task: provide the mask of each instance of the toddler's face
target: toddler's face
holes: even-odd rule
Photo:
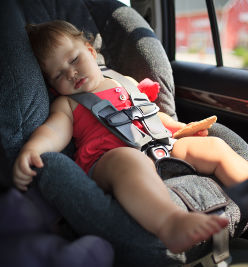
[[[99,85],[103,77],[99,68],[96,61],[96,52],[90,44],[86,43],[79,39],[74,39],[66,37],[61,37],[60,45],[54,49],[54,53],[45,60],[45,66],[43,70],[46,73],[48,81],[52,87],[62,95],[68,95],[83,92],[94,92]]]

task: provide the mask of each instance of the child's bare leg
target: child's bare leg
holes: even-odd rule
[[[122,147],[107,152],[97,163],[93,173],[93,178],[105,191],[112,192],[117,199],[130,215],[134,217],[144,228],[158,236],[172,252],[178,253],[187,249],[199,242],[207,239],[212,235],[227,225],[228,221],[217,216],[198,214],[200,213],[190,213],[186,212],[175,205],[170,198],[166,186],[156,172],[153,162],[143,153],[135,149],[126,147]]]
[[[214,174],[224,185],[229,186],[245,181],[248,177],[248,163],[245,159],[240,156],[229,146],[224,141],[219,138],[215,137],[186,137],[178,140],[174,145],[171,155],[174,157],[182,159],[192,164],[197,170],[199,172],[207,174]]]

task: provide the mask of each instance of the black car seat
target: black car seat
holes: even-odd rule
[[[103,64],[125,75],[133,76],[138,82],[147,77],[159,82],[161,86],[161,92],[157,101],[160,109],[175,118],[174,87],[171,67],[163,48],[151,29],[141,16],[132,9],[115,0],[5,0],[1,2],[0,47],[0,68],[1,72],[0,83],[0,134],[4,150],[11,168],[19,151],[34,129],[44,122],[49,112],[49,104],[52,99],[48,92],[37,62],[33,55],[25,29],[26,23],[38,23],[56,19],[68,20],[79,28],[92,34],[95,38],[94,47],[99,50],[98,64]],[[38,188],[46,201],[51,205],[57,212],[49,212],[56,216],[58,212],[64,217],[70,226],[78,235],[91,234],[98,235],[110,241],[115,249],[115,266],[177,266],[197,260],[212,251],[212,242],[205,242],[184,253],[176,255],[170,253],[156,237],[142,228],[124,211],[113,197],[104,193],[71,159],[73,144],[61,153],[46,153],[42,156],[45,164],[28,195],[32,197],[32,192]],[[240,220],[240,209],[220,188],[212,179],[185,172],[180,166],[174,165],[168,161],[164,168],[173,170],[171,174],[175,178],[165,181],[170,188],[171,196],[176,203],[186,210],[195,209],[205,212],[224,212],[231,222],[228,229],[231,237],[241,236],[245,228],[247,222]],[[217,123],[210,131],[210,134],[222,137],[227,142],[240,154],[248,160],[248,145],[238,136],[230,130]]]

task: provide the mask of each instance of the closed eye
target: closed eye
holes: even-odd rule
[[[72,64],[76,62],[78,58],[78,56],[74,58],[70,63]]]
[[[61,77],[61,73],[59,73],[55,78],[55,80],[57,80]]]

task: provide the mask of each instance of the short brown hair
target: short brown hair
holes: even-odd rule
[[[90,41],[86,37],[82,31],[78,30],[75,26],[68,22],[61,20],[56,20],[38,24],[30,24],[26,25],[26,28],[32,48],[35,55],[42,69],[44,65],[44,59],[52,53],[57,46],[61,44],[59,37],[66,37],[80,39],[85,43]]]

